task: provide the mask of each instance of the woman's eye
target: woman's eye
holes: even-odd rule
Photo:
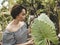
[[[23,16],[27,14],[22,14]]]

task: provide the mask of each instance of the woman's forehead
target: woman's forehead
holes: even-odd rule
[[[25,13],[26,13],[25,9],[22,9],[22,12]]]

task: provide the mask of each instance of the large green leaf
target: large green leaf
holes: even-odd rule
[[[47,39],[48,40],[50,44],[50,41],[55,44],[59,43],[58,42],[58,39],[56,35],[56,34],[55,30],[56,32],[55,27],[53,23],[48,17],[47,15],[43,14],[42,13],[39,17],[34,20],[34,24],[33,22],[31,29],[32,27],[32,33],[31,33],[33,38],[36,45],[48,45]]]

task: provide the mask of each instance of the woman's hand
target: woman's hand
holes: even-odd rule
[[[32,39],[27,42],[21,45],[33,45],[34,43],[33,39]]]
[[[32,39],[28,41],[27,44],[28,45],[33,45],[34,44],[34,40]]]

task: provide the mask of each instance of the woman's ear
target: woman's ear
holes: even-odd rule
[[[19,16],[18,14],[16,17],[16,20]]]

